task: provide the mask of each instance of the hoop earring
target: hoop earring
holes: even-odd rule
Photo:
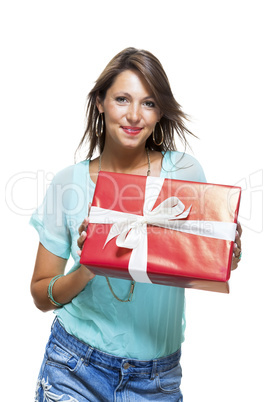
[[[153,141],[156,146],[161,146],[163,144],[164,138],[164,133],[161,125],[158,121],[159,127],[160,125],[161,135],[162,137],[160,142],[158,143],[156,142],[155,135],[155,127],[153,130]]]
[[[96,137],[101,137],[103,133],[104,123],[103,114],[101,113],[99,113],[98,117],[97,115],[95,130]],[[98,128],[99,124],[99,119],[101,115],[101,129],[99,134],[99,132]]]

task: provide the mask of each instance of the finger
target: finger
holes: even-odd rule
[[[87,216],[83,221],[78,230],[79,235],[81,236],[81,234],[83,231],[87,231],[87,228],[89,223],[89,219]]]
[[[241,259],[241,255],[242,255],[240,250],[239,254],[233,256],[233,257],[237,262],[238,263],[239,263]]]
[[[240,222],[237,222],[237,230],[239,234],[240,238],[242,236],[242,232],[243,232]]]
[[[241,238],[239,233],[237,230],[235,238],[235,242],[238,248],[241,250]]]
[[[237,243],[234,243],[233,252],[233,256],[237,258],[239,258],[241,252],[241,248],[239,247]]]
[[[240,253],[242,249],[241,245],[241,241],[237,241],[237,243],[233,244],[237,247],[234,248],[235,255],[239,255],[239,253]]]
[[[238,266],[238,262],[236,258],[234,256],[232,260],[231,270],[235,270]]]
[[[241,239],[242,229],[240,223],[239,226],[237,228],[238,230],[236,232],[235,241],[233,251],[235,255],[235,256],[239,256],[242,248],[241,245]]]
[[[87,233],[84,231],[83,231],[77,241],[77,244],[80,250],[83,248],[83,245],[87,236]]]
[[[233,270],[237,268],[239,263],[241,260],[241,250],[238,255],[233,255],[232,259],[231,270]]]

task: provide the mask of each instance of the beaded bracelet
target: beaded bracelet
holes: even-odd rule
[[[49,284],[47,292],[48,297],[50,301],[54,306],[61,307],[63,306],[63,304],[56,302],[53,297],[52,292],[53,286],[58,279],[63,276],[65,276],[62,274],[60,275],[56,275],[58,276],[53,277]]]

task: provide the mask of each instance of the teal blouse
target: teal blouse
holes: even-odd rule
[[[88,344],[110,354],[118,356],[145,360],[154,359],[169,355],[179,349],[184,339],[185,323],[184,309],[185,301],[184,289],[161,285],[136,283],[133,297],[131,302],[123,303],[115,299],[108,286],[105,277],[95,276],[79,294],[69,303],[54,311],[67,332]],[[45,248],[57,256],[67,259],[71,256],[75,262],[69,272],[76,270],[80,265],[77,250],[78,228],[87,214],[88,208],[88,203],[92,201],[95,186],[89,175],[89,165],[90,161],[86,160],[75,165],[68,167],[56,174],[47,192],[43,203],[32,216],[30,222],[39,233],[40,241]],[[206,182],[202,168],[195,158],[185,153],[169,151],[164,155],[160,177],[192,181]],[[111,285],[116,295],[122,299],[127,297],[130,287],[130,282],[122,279],[110,278]]]

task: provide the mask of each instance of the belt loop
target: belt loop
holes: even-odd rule
[[[157,360],[155,359],[154,361],[153,359],[153,363],[152,368],[151,375],[150,379],[153,380],[154,380],[157,374]]]
[[[88,347],[88,349],[85,355],[85,364],[88,365],[91,357],[91,355],[94,349],[93,347]]]

